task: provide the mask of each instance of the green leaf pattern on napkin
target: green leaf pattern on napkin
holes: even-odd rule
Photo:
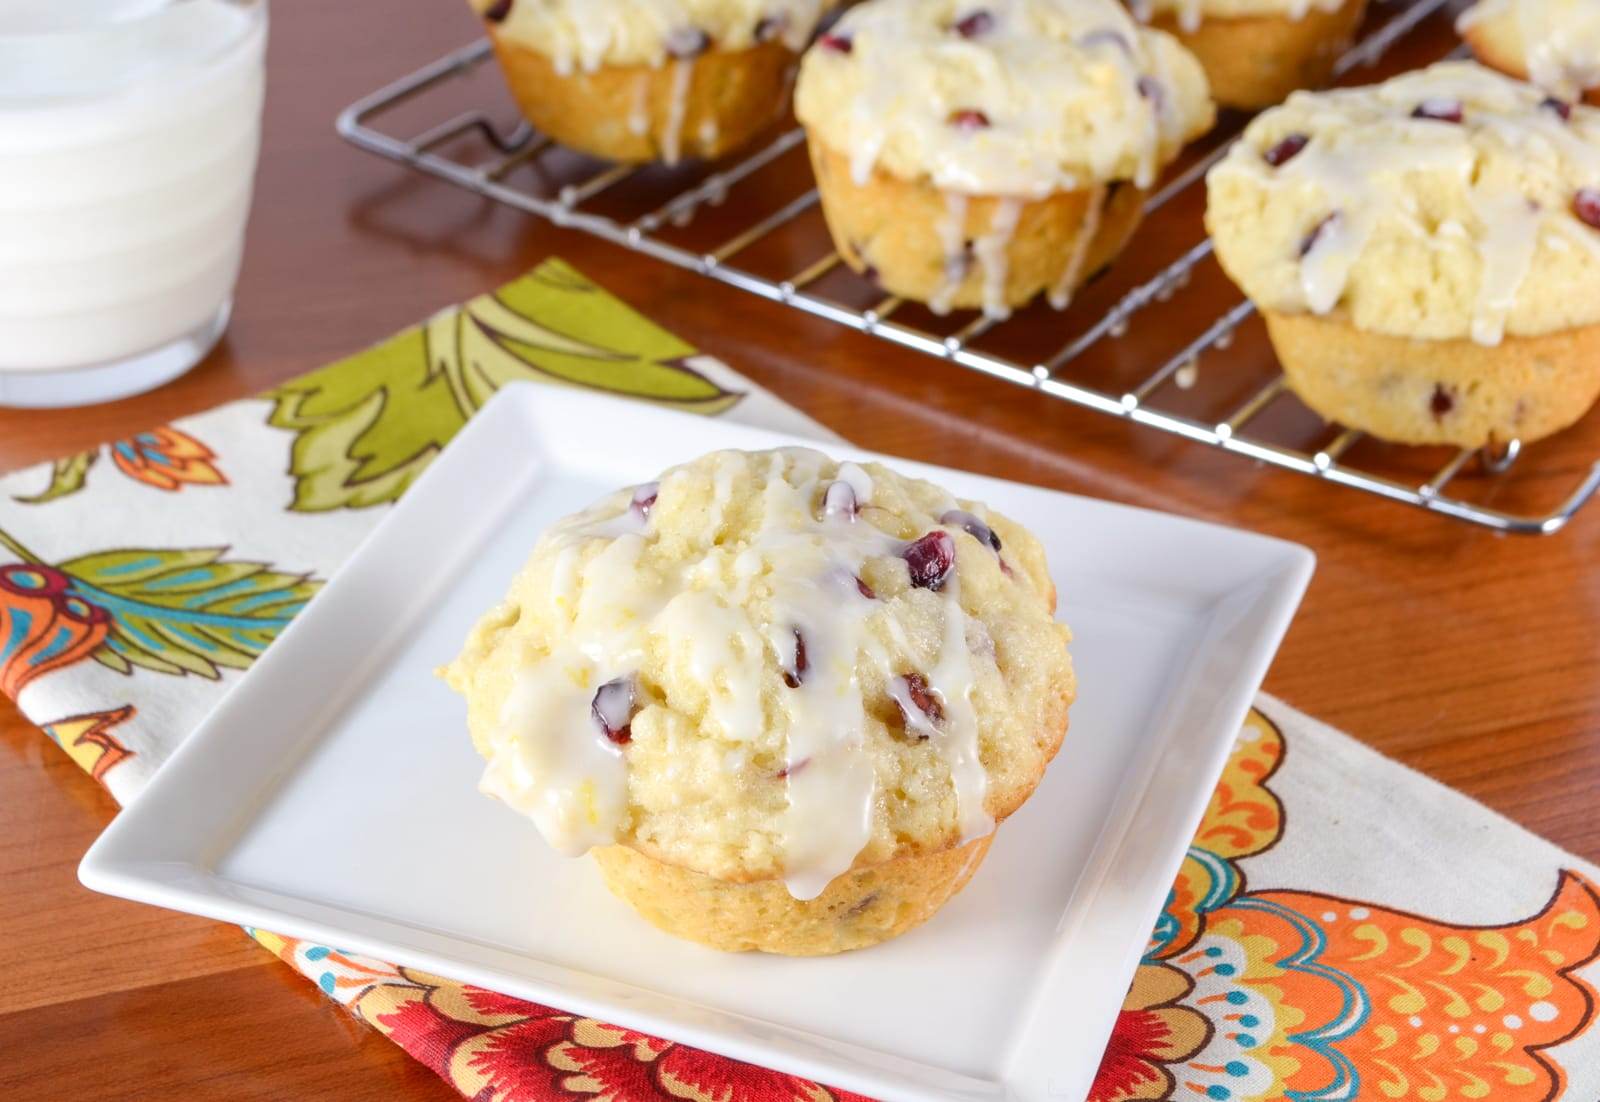
[[[221,669],[247,669],[323,584],[309,575],[278,572],[263,563],[224,559],[227,548],[171,549],[119,549],[90,553],[50,564],[2,529],[0,547],[41,574],[34,588],[56,602],[69,597],[81,603],[73,611],[74,623],[110,625],[92,658],[125,675],[136,667],[172,675],[194,674],[209,679],[219,679]],[[0,674],[5,672],[7,659],[16,659],[26,640],[18,637],[0,651]],[[32,594],[25,590],[14,596],[0,591],[0,612]],[[59,631],[53,623],[40,626]]]
[[[43,504],[77,492],[84,487],[89,471],[99,457],[99,450],[90,450],[66,456],[53,462],[50,468],[50,482],[45,489],[36,494],[15,496],[14,500],[23,504]]]
[[[179,550],[130,549],[99,552],[61,562],[57,567],[74,579],[73,591],[112,616],[111,632],[94,658],[110,668],[129,674],[134,666],[166,674],[193,674],[215,680],[223,668],[246,669],[316,592],[321,583],[305,575],[278,572],[261,563],[224,559],[226,547]]]
[[[552,260],[521,281],[452,309],[357,357],[310,374],[272,391],[269,424],[296,433],[291,449],[292,511],[310,512],[369,507],[395,501],[465,423],[502,386],[517,379],[564,383],[665,403],[706,414],[723,413],[743,396],[717,385],[691,365],[694,349],[645,319],[616,309],[615,301],[566,264]]]

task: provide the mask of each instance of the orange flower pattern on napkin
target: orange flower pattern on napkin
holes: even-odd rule
[[[135,753],[111,732],[135,715],[136,709],[129,704],[109,711],[65,718],[44,726],[45,733],[71,757],[73,761],[98,781],[103,781],[105,775],[111,768],[132,757]]]
[[[1125,1004],[1091,1097],[1096,1102],[1171,1099],[1218,1102],[1379,1098],[1439,1102],[1457,1098],[1541,1102],[1562,1096],[1565,1071],[1543,1051],[1574,1037],[1593,1024],[1595,991],[1572,973],[1600,956],[1600,893],[1578,873],[1564,872],[1550,902],[1537,913],[1497,926],[1457,926],[1365,902],[1312,891],[1247,891],[1240,859],[1261,854],[1280,841],[1285,815],[1268,782],[1286,753],[1281,731],[1258,711],[1251,714],[1197,833]],[[1166,997],[1153,1004],[1152,989]]]
[[[105,643],[111,627],[111,615],[73,591],[72,578],[64,572],[41,562],[0,565],[0,691],[13,700],[34,679],[92,657]]]
[[[164,426],[115,443],[109,449],[113,462],[127,476],[154,488],[171,492],[188,485],[225,485],[227,480],[215,464],[216,456],[205,444],[176,428]]]
[[[228,481],[218,466],[216,454],[197,438],[173,426],[161,426],[109,444],[104,449],[120,472],[137,482],[161,491],[176,492],[187,486],[226,486]],[[48,485],[34,493],[14,495],[13,500],[23,504],[40,505],[78,493],[87,486],[89,473],[101,457],[101,449],[93,449],[63,458],[50,465]]]

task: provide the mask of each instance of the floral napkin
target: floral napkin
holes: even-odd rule
[[[1138,968],[1091,1095],[1097,1102],[1399,1099],[1540,1102],[1600,1099],[1600,1029],[1593,1028],[1600,967],[1600,872],[1470,801],[1265,696],[1245,725]],[[519,378],[590,387],[805,435],[832,435],[731,370],[634,313],[555,259],[520,280],[266,394],[0,479],[0,688],[121,802],[128,802],[471,415],[505,382]],[[473,1100],[777,1102],[852,1098],[836,1090],[453,981],[257,930],[254,938]]]

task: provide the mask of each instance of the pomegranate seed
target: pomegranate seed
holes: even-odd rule
[[[1600,188],[1581,188],[1575,194],[1572,206],[1573,213],[1581,221],[1593,228],[1600,229]]]
[[[1338,221],[1339,217],[1338,212],[1332,212],[1319,221],[1301,241],[1298,254],[1301,259],[1307,256],[1327,229]]]
[[[681,59],[691,59],[704,53],[709,49],[711,42],[710,36],[702,29],[695,27],[686,27],[677,29],[668,34],[665,40],[665,48],[673,57]]]
[[[1263,158],[1271,167],[1279,167],[1293,158],[1305,148],[1309,141],[1309,136],[1299,133],[1295,133],[1287,136],[1268,149],[1263,154]]]
[[[793,631],[795,643],[795,653],[792,667],[783,670],[783,679],[789,688],[798,688],[803,680],[808,668],[808,663],[804,638],[800,630],[796,627]]]
[[[823,498],[823,511],[824,517],[842,516],[853,520],[859,511],[859,504],[852,486],[843,480],[833,481],[826,489]]]
[[[818,40],[819,44],[826,49],[843,54],[850,54],[853,49],[853,41],[849,36],[835,33],[827,33],[820,36]]]
[[[767,16],[759,20],[755,28],[754,37],[757,42],[767,42],[777,37],[788,29],[790,22],[788,13],[780,13],[775,15]]]
[[[844,920],[852,919],[861,915],[879,898],[879,892],[875,891],[863,897],[849,908],[840,914],[839,919]]]
[[[902,552],[902,556],[908,564],[911,583],[914,587],[930,589],[936,591],[940,589],[954,566],[955,554],[954,542],[948,533],[941,530],[928,533],[906,546]]]
[[[1554,97],[1547,97],[1542,102],[1540,106],[1545,109],[1552,111],[1564,121],[1570,121],[1573,109],[1572,104]]]
[[[1442,384],[1436,384],[1430,398],[1430,410],[1435,420],[1440,420],[1454,409],[1455,401],[1450,391]]]
[[[849,591],[855,592],[865,599],[875,600],[877,596],[873,588],[858,575],[847,568],[838,567],[829,571],[825,578],[831,584],[837,584],[840,588],[840,596]]]
[[[947,123],[963,131],[969,132],[990,127],[991,123],[986,114],[980,110],[974,109],[959,109],[951,112],[947,119]]]
[[[635,490],[629,506],[643,517],[647,519],[658,498],[659,488],[659,483],[651,482],[638,486]]]
[[[994,27],[994,16],[987,10],[980,9],[965,16],[954,24],[954,28],[962,37],[970,39],[988,33]]]
[[[635,680],[631,675],[614,679],[600,686],[596,692],[591,705],[591,715],[603,734],[612,742],[618,745],[625,745],[631,741],[631,720],[633,715],[636,692]]]
[[[810,762],[810,757],[806,757],[801,759],[791,766],[787,765],[779,770],[775,775],[777,779],[785,779],[795,775],[802,771]]]
[[[493,23],[499,23],[504,21],[509,15],[513,5],[513,0],[495,0],[483,13],[483,19]]]
[[[998,535],[984,522],[973,514],[962,510],[950,510],[941,516],[939,523],[959,527],[981,543],[986,544],[998,553],[1001,549],[1001,541]]]
[[[903,675],[899,679],[905,689],[905,694],[918,709],[932,722],[936,724],[942,721],[944,717],[943,708],[939,698],[931,689],[923,675],[914,672]],[[902,725],[909,730],[915,726],[912,717],[906,714],[903,704],[896,697],[896,703],[901,712]],[[925,734],[918,737],[926,738]]]
[[[1442,99],[1424,99],[1413,111],[1411,117],[1458,124],[1463,122],[1464,116],[1463,104],[1458,100]]]

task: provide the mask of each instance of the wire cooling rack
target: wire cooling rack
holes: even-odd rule
[[[499,93],[479,73],[492,51],[480,39],[353,103],[338,117],[338,132],[353,144],[484,196],[779,303],[1029,390],[1275,466],[1497,530],[1533,534],[1556,533],[1600,490],[1593,435],[1578,429],[1525,451],[1517,440],[1491,449],[1392,448],[1316,418],[1289,393],[1251,305],[1220,274],[1198,221],[1204,172],[1223,155],[1245,119],[1228,118],[1209,142],[1188,155],[1147,202],[1144,227],[1111,269],[1062,314],[1035,305],[1007,320],[967,313],[940,318],[881,290],[843,265],[821,223],[801,131],[791,125],[744,159],[675,169],[602,164],[561,149],[523,123],[499,124],[478,104]],[[1434,60],[1441,52],[1426,45],[1446,40],[1449,0],[1394,0],[1370,19],[1366,35],[1336,63],[1337,77],[1380,67],[1392,53],[1400,69]],[[1237,336],[1241,345],[1223,365],[1200,372],[1202,359],[1231,348]],[[456,112],[433,124],[421,121],[445,108]],[[380,117],[409,138],[378,128]]]

